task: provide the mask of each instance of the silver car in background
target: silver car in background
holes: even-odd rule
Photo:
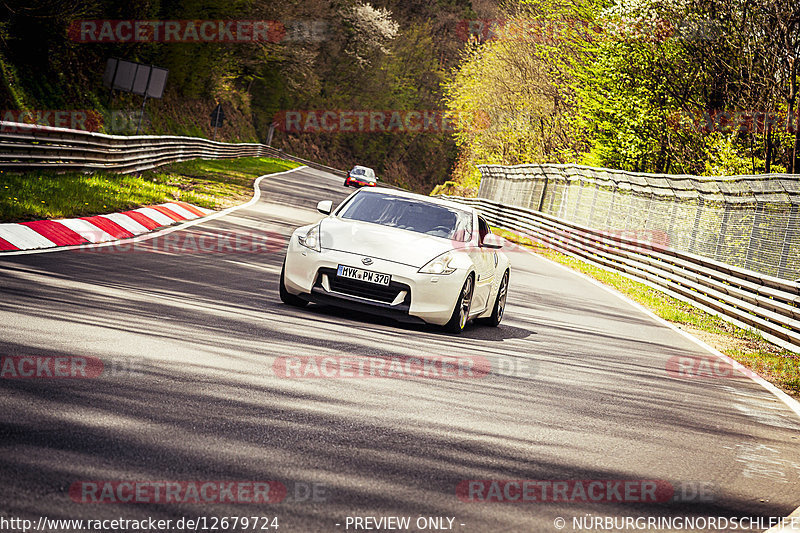
[[[366,186],[373,187],[377,186],[378,179],[373,169],[371,168],[357,165],[347,173],[344,185],[349,187],[350,186],[362,187]]]

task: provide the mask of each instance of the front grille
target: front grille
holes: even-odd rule
[[[410,288],[408,285],[392,281],[388,286],[379,285],[352,279],[337,276],[335,269],[321,268],[319,274],[327,274],[329,284],[331,291],[350,296],[378,301],[384,303],[392,303],[401,291],[406,291],[405,303],[410,303]]]

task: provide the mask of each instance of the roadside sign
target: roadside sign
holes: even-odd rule
[[[223,126],[223,122],[225,119],[225,114],[222,108],[221,104],[218,104],[212,112],[210,116],[211,118],[211,125],[216,128]]]

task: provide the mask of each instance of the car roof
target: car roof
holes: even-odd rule
[[[470,212],[477,212],[474,208],[459,203],[438,198],[419,194],[399,189],[392,189],[384,187],[371,187],[368,189],[362,189],[358,192],[370,193],[375,192],[379,192],[400,197],[423,201],[440,205],[454,209]]]
[[[372,168],[359,165],[355,165],[353,168],[353,170],[357,169],[372,170],[370,171],[374,170]]]

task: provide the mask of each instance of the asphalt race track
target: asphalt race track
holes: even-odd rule
[[[410,531],[556,531],[559,516],[567,521],[563,531],[573,531],[573,517],[783,517],[800,505],[800,418],[769,392],[739,373],[697,378],[675,373],[676,358],[714,359],[697,345],[588,281],[543,259],[520,251],[509,252],[513,266],[506,317],[498,329],[472,325],[460,336],[313,305],[305,309],[288,308],[278,299],[278,279],[287,237],[295,227],[318,220],[317,200],[341,201],[349,192],[339,178],[306,168],[262,180],[260,201],[230,214],[127,249],[70,250],[32,255],[0,256],[0,356],[18,363],[21,356],[95,358],[103,363],[103,373],[92,379],[46,377],[19,380],[5,372],[0,384],[0,516],[30,519],[161,519],[243,517],[277,517],[280,532],[394,531],[386,521],[381,528],[363,517],[410,517]],[[492,364],[491,375],[429,378],[287,378],[273,372],[276,357],[341,356],[406,360],[419,357],[483,358]],[[280,502],[211,501],[85,503],[85,483],[126,482],[278,482],[287,490]],[[515,491],[491,501],[474,501],[460,491],[468,480],[535,480],[541,482],[536,501],[510,501]],[[659,486],[656,500],[608,492],[608,480]],[[605,489],[599,500],[557,497],[543,487],[588,487],[593,480]],[[268,236],[269,246],[217,246],[227,238],[249,243]],[[186,244],[206,242],[206,251]]]

